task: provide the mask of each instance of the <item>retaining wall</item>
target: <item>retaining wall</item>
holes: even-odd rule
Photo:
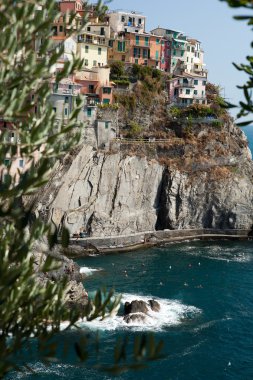
[[[151,231],[144,232],[131,235],[125,235],[96,238],[70,238],[70,248],[76,246],[85,250],[93,248],[96,251],[103,253],[118,251],[116,252],[127,251],[165,243],[196,239],[222,239],[245,240],[253,239],[253,230],[233,230],[205,229],[193,229],[191,230],[173,230]]]

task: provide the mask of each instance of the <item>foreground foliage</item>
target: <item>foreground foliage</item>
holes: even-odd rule
[[[253,88],[253,55],[251,54],[246,57],[248,63],[241,64],[233,63],[236,69],[245,73],[249,77],[246,83],[237,87],[242,90],[244,94],[244,101],[239,101],[239,111],[237,116],[238,118],[251,116],[253,112],[252,90]],[[253,4],[252,0],[219,0],[224,1],[231,7],[236,8],[244,8],[248,10],[253,10]],[[247,21],[248,25],[251,26],[253,25],[253,17],[251,13],[247,15],[240,16],[234,16],[235,19],[241,21]],[[245,126],[251,124],[253,121],[253,119],[246,121],[237,124],[240,126]],[[237,106],[232,104],[228,104],[229,107],[237,107]],[[253,47],[253,41],[250,46]]]
[[[83,103],[81,98],[77,98],[76,106],[67,123],[57,121],[54,112],[48,105],[50,71],[64,51],[61,47],[53,48],[50,41],[51,27],[58,11],[54,0],[22,1],[0,0],[0,22],[1,28],[0,51],[0,117],[6,127],[0,131],[0,306],[0,378],[17,366],[13,360],[14,355],[21,353],[23,348],[29,344],[31,338],[38,343],[38,349],[42,355],[50,361],[56,354],[56,347],[49,342],[60,329],[62,321],[69,321],[66,328],[73,326],[80,317],[86,316],[89,320],[99,317],[103,318],[109,315],[117,309],[120,299],[111,293],[104,295],[98,292],[94,300],[89,302],[86,308],[81,311],[66,308],[64,301],[68,287],[65,280],[54,283],[48,281],[41,283],[34,273],[34,263],[32,251],[34,243],[42,238],[47,238],[49,247],[52,248],[58,236],[52,225],[46,225],[39,219],[33,220],[31,225],[32,206],[26,210],[23,204],[24,197],[34,194],[47,182],[55,162],[79,142],[80,129],[84,126],[76,121]],[[56,83],[82,67],[82,62],[74,57],[71,62],[66,62],[63,71],[56,74]],[[30,168],[23,173],[12,175],[12,162],[18,157],[29,160]],[[58,267],[58,263],[48,256],[47,260],[41,264],[39,270],[42,274]],[[153,358],[160,348],[155,349],[147,354],[142,347],[137,352],[137,360]],[[81,361],[87,359],[87,355],[82,355],[83,345],[76,343],[76,351]],[[67,230],[62,231],[62,246],[67,247],[69,237]],[[121,355],[117,353],[114,370],[121,361]],[[96,13],[102,7],[102,17],[105,10],[100,1],[96,8]],[[17,138],[14,143],[10,138],[10,132],[16,134]],[[34,43],[40,41],[39,51],[35,52]],[[37,151],[40,159],[35,161],[34,155]],[[3,165],[7,157],[8,165]]]

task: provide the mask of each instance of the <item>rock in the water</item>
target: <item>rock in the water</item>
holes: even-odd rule
[[[159,303],[156,301],[152,299],[153,300],[149,300],[148,302],[150,306],[152,311],[159,312],[161,308]]]
[[[136,323],[136,322],[138,323],[143,322],[143,324],[146,320],[146,316],[144,314],[138,313],[134,313],[136,314],[129,314],[123,317],[124,320],[127,324],[132,323]]]
[[[141,300],[135,300],[130,303],[126,301],[124,309],[125,315],[126,315],[134,313],[142,313],[147,314],[148,312],[148,308],[147,303]]]
[[[75,281],[70,281],[68,284],[68,290],[66,296],[66,303],[67,307],[72,308],[77,308],[81,310],[88,304],[88,295],[84,288],[83,287],[82,283],[78,283]]]

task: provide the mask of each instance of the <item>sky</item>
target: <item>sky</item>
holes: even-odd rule
[[[245,22],[233,20],[233,15],[247,13],[235,8],[229,8],[227,3],[216,0],[129,0],[113,0],[109,5],[109,9],[119,9],[142,12],[147,18],[147,23],[146,32],[158,26],[169,28],[181,31],[190,37],[196,38],[202,42],[202,46],[205,52],[205,59],[206,67],[209,71],[208,80],[213,83],[220,85],[223,89],[222,94],[229,101],[233,103],[243,99],[242,92],[235,87],[246,82],[247,76],[235,69],[231,62],[242,63],[246,62],[245,57],[249,54],[251,49],[250,44],[253,39],[252,32]]]

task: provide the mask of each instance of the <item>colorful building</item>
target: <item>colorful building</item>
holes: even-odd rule
[[[83,67],[91,69],[96,66],[101,67],[107,65],[108,45],[108,40],[103,36],[98,36],[97,34],[87,33],[89,32],[78,35],[77,53],[80,58],[84,60]]]
[[[167,52],[165,55],[166,62],[165,65],[168,72],[173,73],[179,61],[185,62],[186,60],[187,42],[187,38],[182,32],[158,27],[150,32],[155,35],[162,36],[167,42],[166,47],[167,45]]]
[[[160,69],[163,56],[163,49],[164,41],[162,37],[155,36],[151,34],[145,33],[141,34],[137,33],[122,32],[116,39],[110,41],[108,56],[108,63],[121,60],[127,64],[135,64],[144,65]]]
[[[170,102],[180,106],[186,106],[192,104],[207,104],[206,95],[206,78],[204,77],[185,73],[181,75],[177,75],[177,77],[173,78],[168,81],[168,89]]]
[[[76,73],[75,78],[75,82],[82,86],[81,93],[87,96],[87,105],[91,107],[97,106],[97,104],[111,104],[113,101],[113,85],[110,81],[110,67],[94,67],[92,70],[88,69],[84,69]]]

